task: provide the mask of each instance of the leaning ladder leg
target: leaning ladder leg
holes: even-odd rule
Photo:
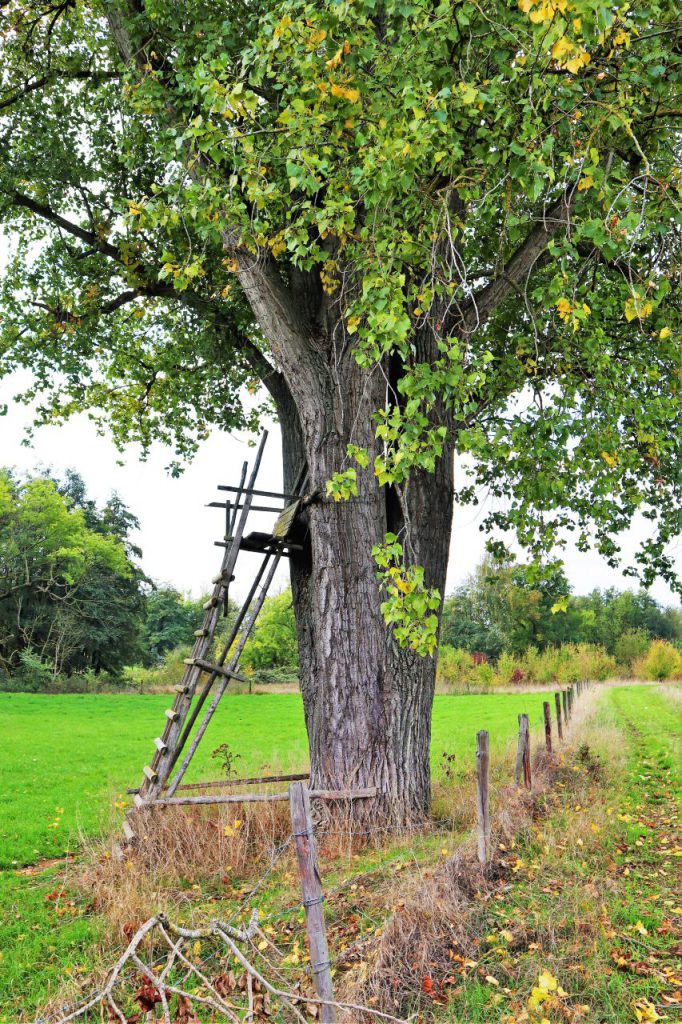
[[[180,783],[208,726],[229,683],[229,675],[225,675],[220,681],[212,700],[181,764],[168,787],[167,796],[172,796]],[[275,556],[256,600],[247,628],[242,633],[228,664],[228,672],[234,673],[251,630],[264,601],[280,560],[279,556]]]
[[[167,778],[166,763],[172,758],[190,708],[203,669],[196,663],[209,657],[213,639],[220,615],[220,609],[227,598],[227,588],[232,576],[253,498],[249,492],[244,497],[242,510],[233,533],[233,542],[225,552],[213,594],[205,606],[206,614],[204,626],[192,652],[192,663],[186,669],[172,708],[166,712],[167,721],[161,736],[156,741],[156,751],[151,766],[146,766],[144,772],[145,776],[135,803],[139,806],[147,798],[153,799],[158,793],[163,782]],[[266,430],[260,442],[249,481],[249,489],[254,488],[267,436]],[[247,474],[244,468],[242,478]]]

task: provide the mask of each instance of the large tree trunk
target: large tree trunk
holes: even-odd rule
[[[307,533],[302,554],[292,559],[292,590],[297,620],[301,682],[314,788],[377,787],[378,796],[355,807],[354,817],[395,825],[424,817],[430,805],[430,731],[436,661],[399,648],[386,626],[380,607],[383,599],[371,550],[389,532],[409,530],[410,560],[424,567],[426,584],[444,591],[453,503],[452,451],[446,448],[434,474],[413,474],[400,502],[392,490],[378,487],[372,467],[377,450],[375,412],[399,399],[395,387],[401,367],[387,361],[371,370],[360,369],[347,334],[340,300],[326,296],[316,275],[291,270],[286,284],[279,268],[266,258],[241,270],[239,278],[277,363],[280,379],[268,381],[282,422],[285,457],[285,483],[289,487],[305,456],[309,490],[318,497],[307,509]],[[369,468],[357,471],[359,497],[337,503],[325,495],[325,482],[348,463],[348,442],[369,449]],[[432,337],[414,338],[419,360],[436,358]]]
[[[453,485],[451,453],[439,460],[436,473],[412,476],[402,507],[393,491],[378,488],[372,467],[358,473],[359,497],[337,502],[325,496],[325,482],[347,463],[346,446],[350,441],[376,451],[372,413],[385,402],[385,378],[377,372],[372,378],[349,357],[336,367],[336,384],[321,400],[318,392],[311,403],[327,412],[324,420],[305,409],[280,408],[284,446],[285,478],[288,486],[299,470],[303,453],[309,470],[309,489],[320,493],[307,510],[304,551],[291,560],[292,590],[298,630],[301,684],[310,750],[313,787],[327,789],[377,787],[378,798],[355,805],[354,818],[398,825],[423,818],[430,805],[430,736],[436,660],[399,648],[387,627],[379,606],[383,599],[371,546],[382,543],[386,532],[404,528],[407,510],[412,560],[425,568],[427,584],[444,592],[451,522]]]

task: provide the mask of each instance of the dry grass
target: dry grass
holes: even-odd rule
[[[494,852],[492,862],[483,873],[478,861],[475,835],[468,835],[454,856],[429,873],[403,874],[392,890],[383,893],[384,904],[394,910],[376,938],[363,948],[362,960],[346,974],[341,983],[341,999],[379,1008],[390,1013],[404,1013],[406,1007],[414,1009],[426,978],[443,977],[453,971],[453,956],[464,961],[480,958],[480,911],[493,897],[503,876],[515,859],[514,848],[536,828],[538,820],[557,799],[556,793],[574,786],[574,778],[561,756],[547,754],[543,746],[536,748],[533,760],[533,794],[503,782],[509,777],[510,751],[492,766],[491,805],[493,809],[491,848]],[[595,695],[585,695],[577,705],[565,735],[569,744],[579,731],[582,739],[595,708]],[[473,824],[474,783],[456,788],[449,797],[452,810],[466,825]],[[592,763],[585,747],[585,762]],[[575,828],[588,828],[584,823]]]

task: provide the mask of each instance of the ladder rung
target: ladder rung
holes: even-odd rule
[[[215,597],[211,597],[210,599],[203,604],[203,609],[206,610],[217,607],[221,602],[219,598]]]
[[[122,823],[122,829],[125,837],[128,842],[131,842],[135,837],[135,833],[128,821],[125,817]]]
[[[177,693],[185,695],[190,693],[191,691],[190,687],[180,684],[179,684],[174,687],[174,689]]]
[[[208,629],[203,628],[195,631],[194,636],[199,638],[206,637],[210,635],[210,633]]]
[[[171,722],[175,722],[179,717],[178,712],[173,709],[168,709],[164,713],[165,715]]]
[[[143,799],[139,794],[135,794],[133,798],[136,808],[139,808],[145,805],[145,801]]]
[[[156,771],[146,764],[143,768],[143,772],[147,778],[150,782],[154,782],[158,779],[158,775]]]
[[[225,585],[235,580],[234,574],[228,577],[221,573],[212,578],[212,584],[221,584]]]
[[[245,678],[234,671],[200,658],[190,658],[185,660],[185,664],[191,665],[200,669],[205,672],[223,676],[227,678],[233,678],[241,682],[246,682]]]
[[[160,737],[156,737],[154,741],[154,745],[159,752],[164,753],[168,750],[168,745]]]

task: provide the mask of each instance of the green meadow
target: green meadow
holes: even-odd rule
[[[79,835],[92,836],[112,827],[122,811],[126,787],[139,784],[142,766],[151,759],[153,741],[163,726],[163,711],[171,702],[169,695],[74,695],[56,696],[1,694],[0,717],[4,748],[0,763],[0,867],[14,868],[61,856],[77,847]],[[266,770],[295,770],[307,768],[307,746],[301,699],[297,694],[229,696],[223,701],[197,753],[187,777],[188,781],[219,776],[218,764],[210,755],[219,744],[227,743],[238,756],[237,773],[245,775]],[[435,697],[431,759],[437,773],[443,752],[457,755],[458,761],[473,755],[476,730],[488,728],[492,746],[507,744],[516,732],[518,712],[526,711],[539,727],[545,693]]]
[[[104,937],[102,920],[79,901],[70,911],[66,896],[53,897],[69,879],[67,851],[78,857],[82,840],[103,836],[116,827],[129,800],[125,787],[139,784],[142,765],[148,761],[171,699],[168,695],[79,695],[55,696],[0,694],[3,749],[0,768],[0,1024],[16,1024],[57,989],[66,973],[75,979],[89,976]],[[228,696],[223,702],[196,756],[187,780],[216,777],[221,773],[210,752],[225,742],[240,757],[236,764],[238,775],[307,768],[307,746],[301,699],[297,694]],[[439,773],[443,753],[454,754],[457,773],[473,764],[476,730],[488,728],[493,749],[502,749],[515,738],[518,712],[527,711],[535,728],[540,728],[544,693],[510,695],[437,696],[434,710],[432,754],[435,775]]]

